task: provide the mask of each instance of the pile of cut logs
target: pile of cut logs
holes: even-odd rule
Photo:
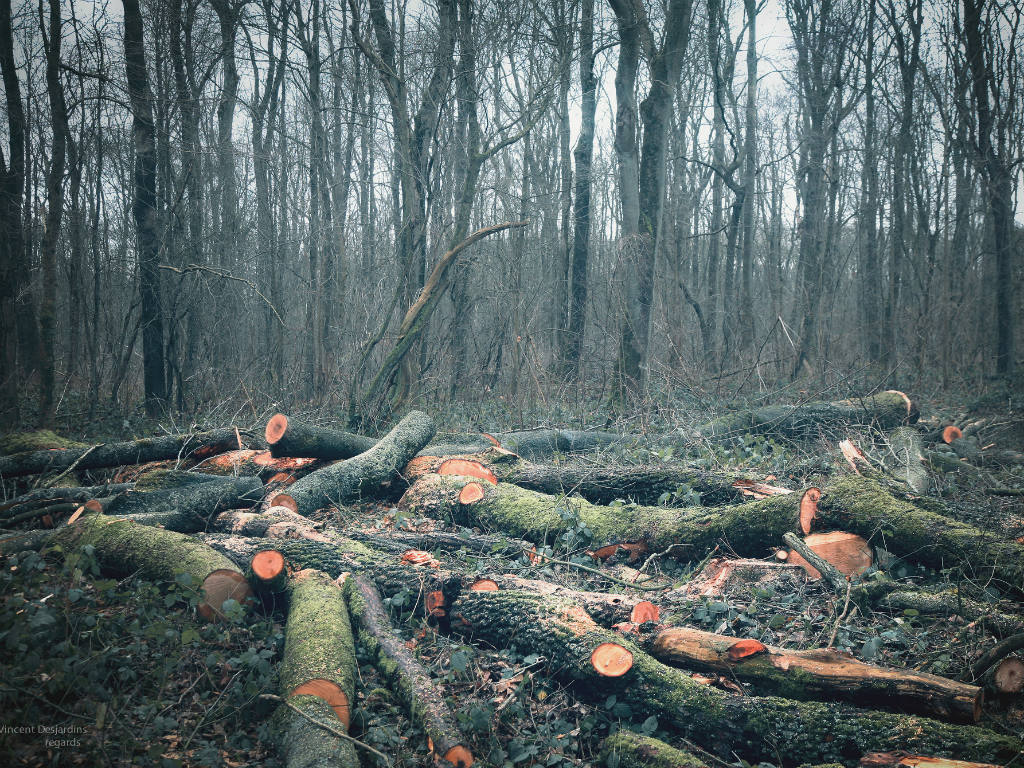
[[[635,444],[639,437],[606,432],[551,430],[447,436],[437,441],[431,417],[413,410],[379,440],[274,415],[259,440],[234,428],[129,442],[24,452],[0,457],[0,478],[8,486],[38,476],[37,486],[0,505],[0,555],[60,545],[65,552],[90,544],[103,571],[169,581],[184,571],[203,587],[202,617],[217,621],[231,606],[286,612],[286,641],[279,675],[282,703],[273,721],[287,766],[358,766],[357,746],[346,737],[356,683],[355,642],[361,643],[425,732],[437,763],[468,767],[475,759],[441,686],[397,635],[382,599],[405,591],[418,597],[417,610],[439,629],[491,647],[528,646],[582,698],[616,697],[701,751],[692,753],[623,729],[602,747],[612,765],[708,765],[708,755],[789,765],[959,765],[1004,763],[1018,757],[1024,745],[1016,738],[979,726],[986,690],[1011,695],[1024,688],[1024,622],[1019,612],[878,578],[857,579],[872,563],[872,546],[883,535],[887,552],[937,569],[961,565],[1012,604],[1024,597],[1024,545],[957,520],[941,500],[923,495],[919,474],[937,459],[922,452],[917,409],[903,393],[889,392],[864,398],[761,408],[720,418],[671,442],[720,441],[754,433],[800,438],[857,424],[893,431],[891,443],[906,459],[895,470],[871,460],[850,441],[841,446],[851,469],[820,488],[787,489],[763,480],[673,463],[607,466],[550,460],[553,456]],[[970,682],[872,665],[828,647],[799,651],[661,622],[661,613],[721,592],[730,581],[761,578],[780,570],[823,579],[841,603],[869,610],[907,610],[983,621],[1002,641],[977,661]],[[580,525],[589,531],[594,568],[656,556],[701,561],[724,539],[741,559],[714,559],[687,585],[633,588],[624,581],[616,593],[581,591],[507,572],[470,576],[442,552],[467,548],[544,562],[545,545]],[[336,507],[377,499],[391,500],[405,513],[441,521],[430,531],[379,530],[340,525]],[[702,507],[673,508],[657,504],[682,484],[700,493]],[[90,470],[103,470],[108,483],[81,487],[49,487]],[[963,436],[947,431],[943,438],[955,451]],[[716,687],[713,675],[748,686]]]

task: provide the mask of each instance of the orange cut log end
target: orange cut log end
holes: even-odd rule
[[[911,400],[906,394],[901,391],[897,390],[889,390],[888,392],[900,395],[905,402],[907,411],[908,418],[913,412],[913,405]]]
[[[469,768],[474,764],[474,759],[470,750],[466,747],[462,745],[458,745],[449,749],[444,756],[444,760],[457,768]]]
[[[801,531],[806,535],[810,533],[813,521],[817,516],[817,503],[821,497],[821,491],[816,487],[807,488],[801,499],[800,506],[799,520]]]
[[[1024,660],[1017,657],[1008,657],[999,662],[993,674],[993,681],[996,688],[1000,693],[1009,694],[1018,694],[1024,691]]]
[[[480,500],[484,497],[484,488],[478,483],[472,482],[464,486],[459,493],[458,498],[459,503],[468,505]]]
[[[446,603],[444,593],[439,590],[428,592],[425,598],[425,608],[428,615],[437,616],[444,616]]]
[[[633,608],[630,615],[630,621],[636,624],[641,624],[648,621],[652,621],[657,622],[660,617],[660,611],[659,607],[649,601],[640,601]]]
[[[273,416],[268,422],[265,431],[265,439],[268,444],[273,445],[280,441],[286,432],[288,425],[288,419],[286,415],[279,413]]]
[[[84,510],[96,514],[102,514],[104,510],[101,502],[97,499],[92,499],[84,503]]]
[[[458,475],[472,477],[485,481],[494,485],[498,485],[498,479],[490,469],[478,461],[458,458],[450,458],[441,463],[437,470],[438,475]]]
[[[766,651],[766,646],[754,639],[750,638],[746,639],[742,639],[730,646],[728,653],[728,657],[730,661],[736,661]]]
[[[859,765],[863,768],[900,768],[904,766],[926,768],[998,768],[998,766],[991,764],[954,760],[945,758],[913,755],[903,751],[884,753],[870,753],[861,758]]]
[[[78,507],[72,514],[68,519],[67,525],[71,525],[79,519],[86,510],[86,508],[84,505]]]
[[[296,480],[295,476],[287,472],[278,472],[268,479],[267,485],[274,485],[285,486],[293,484]]]
[[[410,481],[435,471],[435,467],[439,459],[437,456],[417,456],[408,462],[402,473],[405,478]]]
[[[479,591],[486,592],[499,590],[498,584],[494,581],[490,579],[479,579],[470,586],[470,591]]]
[[[198,611],[201,616],[208,621],[223,619],[224,615],[222,611],[223,605],[228,599],[233,599],[245,607],[255,600],[251,586],[239,572],[227,569],[217,569],[208,575],[203,582],[204,601],[198,606]]]
[[[287,494],[277,494],[270,499],[269,507],[280,506],[284,507],[295,513],[298,513],[298,506],[293,497]]]
[[[428,551],[411,549],[404,552],[401,558],[401,562],[408,563],[412,565],[435,565],[437,562]]]
[[[488,440],[490,442],[496,447],[501,447],[500,441],[499,441],[492,435],[488,433],[481,433],[481,436]]]
[[[950,425],[943,429],[942,436],[943,441],[947,444],[951,444],[953,441],[962,437],[962,430],[954,425]]]
[[[251,561],[250,566],[253,573],[256,577],[262,581],[271,581],[282,573],[285,568],[285,560],[282,554],[276,550],[263,550],[254,555]]]
[[[869,568],[872,563],[871,547],[865,539],[855,534],[840,531],[826,533],[814,534],[805,537],[804,541],[810,549],[833,565],[848,578],[858,575]],[[811,578],[820,578],[821,574],[795,551],[789,554],[789,562],[803,567]]]
[[[301,684],[291,692],[290,696],[303,695],[311,695],[321,698],[329,704],[347,731],[349,727],[350,717],[350,709],[348,700],[346,695],[336,683],[323,679],[314,679]]]
[[[597,646],[591,654],[591,663],[595,671],[600,675],[606,677],[620,677],[630,670],[633,664],[633,654],[626,648],[615,643],[605,643]]]

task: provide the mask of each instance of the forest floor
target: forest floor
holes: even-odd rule
[[[0,580],[0,763],[29,766],[278,766],[267,720],[276,706],[276,670],[284,645],[284,617],[272,611],[249,612],[224,623],[200,623],[194,617],[198,594],[188,583],[164,584],[102,578],[91,552],[25,552],[7,559]],[[530,647],[485,648],[437,631],[436,622],[412,613],[413,598],[400,593],[386,601],[406,645],[442,685],[479,766],[604,766],[598,755],[602,740],[621,726],[680,745],[680,739],[654,717],[639,718],[613,694],[602,701],[582,696],[553,676]],[[972,662],[996,642],[984,623],[922,616],[916,611],[852,611],[820,581],[787,578],[767,583],[739,583],[714,596],[693,600],[666,621],[792,649],[833,646],[872,663],[969,680]],[[554,460],[596,464],[687,463],[740,471],[795,490],[825,483],[846,470],[836,443],[845,436],[885,453],[881,434],[851,434],[827,434],[798,442],[759,437],[729,447],[699,447],[685,455],[655,447],[617,449]],[[426,737],[360,648],[352,737],[387,756],[387,761],[361,748],[363,766],[426,766],[432,764]],[[1003,392],[986,397],[924,399],[919,408],[929,422],[980,423],[980,442],[1024,453],[1024,412],[1020,400]],[[626,563],[609,561],[597,573],[561,564],[463,550],[432,553],[471,574],[512,573],[582,590],[619,591],[606,577],[629,578],[637,573]],[[989,495],[981,482],[955,474],[935,476],[933,489],[964,521],[1014,540],[1024,538],[1024,496]],[[390,501],[348,505],[324,516],[321,523],[375,530],[426,530],[440,523],[402,513]],[[999,596],[957,568],[937,572],[911,562],[884,558],[872,568],[919,586],[951,585],[984,601]],[[572,414],[549,407],[546,413],[522,414],[478,409],[469,420],[462,408],[438,419],[442,430],[501,428],[522,421],[579,428]],[[723,411],[698,400],[682,408],[655,409],[609,428],[634,433],[663,433]],[[138,436],[154,429],[150,422],[114,418],[66,425],[66,436],[87,441]],[[1001,733],[1024,737],[1024,697],[989,699],[979,724]],[[686,563],[659,557],[644,573],[676,587],[694,576],[708,559]],[[248,407],[209,413],[201,420],[211,425],[248,424],[261,428],[270,412]],[[551,542],[550,555],[564,562],[580,562],[588,543],[583,536]],[[991,476],[1008,489],[1024,488],[1024,465],[994,469]],[[738,680],[712,675],[708,683],[743,696],[752,690]],[[680,487],[663,504],[697,502],[690,488]],[[689,745],[709,766],[748,765],[739,759],[725,762]],[[82,473],[81,485],[111,478],[111,472]],[[725,540],[713,555],[729,556]]]

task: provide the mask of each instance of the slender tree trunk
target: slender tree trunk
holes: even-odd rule
[[[748,29],[746,60],[747,70],[747,94],[745,114],[745,138],[744,199],[742,229],[743,233],[742,246],[740,313],[740,350],[745,351],[751,348],[755,335],[752,280],[753,272],[756,198],[757,152],[756,120],[757,114],[757,71],[758,67],[756,22],[758,12],[756,0],[744,0]]]

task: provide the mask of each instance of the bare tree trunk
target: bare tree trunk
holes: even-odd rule
[[[144,393],[147,414],[154,417],[159,414],[166,397],[164,372],[163,325],[158,265],[155,132],[152,113],[152,96],[146,66],[142,18],[138,0],[124,0],[125,22],[125,56],[128,88],[133,119],[132,133],[135,156],[133,212],[139,251]]]
[[[874,331],[880,327],[879,299],[881,288],[878,259],[877,225],[878,205],[878,163],[875,144],[876,140],[874,33],[877,0],[868,0],[868,9],[864,85],[865,99],[864,150],[861,177],[861,202],[859,214],[859,240],[860,272],[858,284],[862,334],[866,341],[868,362],[880,364],[882,355],[879,333]]]
[[[757,78],[758,60],[756,48],[757,37],[756,24],[758,10],[756,0],[743,0],[748,26],[746,61],[747,70],[744,153],[745,157],[744,180],[744,199],[742,229],[741,295],[739,304],[740,324],[740,351],[751,349],[755,335],[752,280],[753,273],[756,195],[757,153],[756,119],[757,113]]]

